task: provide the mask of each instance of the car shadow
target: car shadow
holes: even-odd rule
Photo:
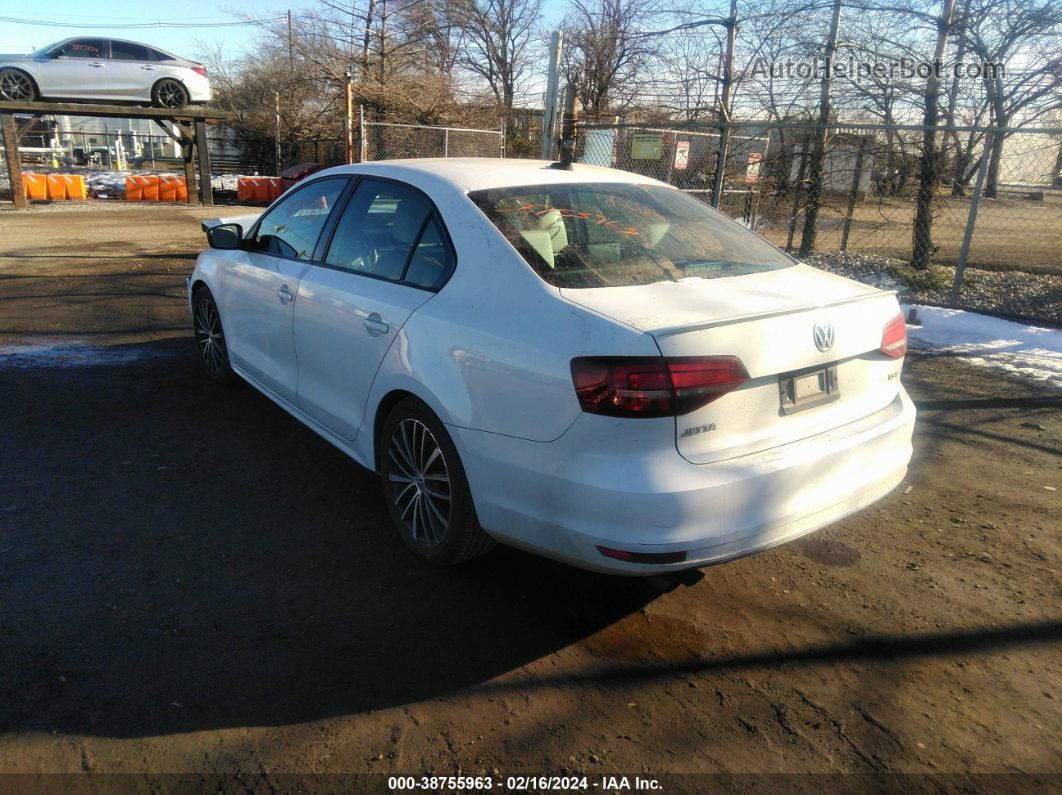
[[[375,478],[248,387],[220,388],[201,377],[190,338],[125,347],[118,367],[112,357],[63,367],[44,359],[0,369],[0,401],[15,409],[0,430],[3,474],[0,484],[0,732],[32,730],[128,737],[227,727],[289,724],[378,709],[442,696],[493,679],[596,632],[644,606],[658,593],[641,580],[594,575],[506,548],[461,567],[439,569],[420,564],[392,537]]]

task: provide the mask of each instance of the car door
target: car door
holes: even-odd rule
[[[109,41],[97,38],[81,38],[67,41],[50,51],[48,60],[40,65],[40,89],[43,95],[67,98],[106,98],[112,95],[108,93],[108,67]]]
[[[107,65],[108,75],[108,87],[114,97],[127,99],[150,97],[150,89],[158,73],[158,64],[153,62],[147,46],[120,40],[110,40],[110,58]]]
[[[401,183],[365,178],[360,180],[336,224],[323,262],[310,268],[300,283],[294,314],[295,347],[299,370],[298,396],[300,409],[344,439],[353,440],[361,426],[368,394],[381,360],[413,311],[430,299],[452,268],[453,250],[431,202],[417,190]]]
[[[247,240],[244,248],[231,252],[217,277],[218,299],[231,363],[261,385],[291,404],[297,403],[297,372],[292,332],[292,317],[300,282],[309,267],[329,216],[351,181],[346,177],[331,177],[312,181],[288,194],[266,212]]]

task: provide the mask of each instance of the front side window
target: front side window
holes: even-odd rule
[[[681,191],[653,185],[599,183],[552,185],[484,190],[471,193],[470,198],[546,282],[561,288],[585,288],[640,285],[691,277],[718,278],[778,269],[793,265],[795,261],[750,231]]]
[[[335,267],[395,281],[401,280],[412,252],[431,210],[429,202],[420,193],[400,185],[369,179],[362,179],[338,223],[325,262]]]
[[[145,46],[133,43],[118,41],[111,41],[111,58],[117,60],[146,61],[151,60],[148,50]]]
[[[59,50],[51,53],[56,56],[76,58],[102,59],[107,57],[108,50],[106,41],[101,39],[77,39],[64,44]]]
[[[292,259],[311,260],[321,232],[336,202],[348,183],[344,177],[318,180],[300,189],[283,199],[264,216],[254,237],[254,249],[260,252]]]

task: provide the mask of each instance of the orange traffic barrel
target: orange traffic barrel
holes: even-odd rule
[[[47,182],[47,175],[23,173],[23,185],[26,198],[30,200],[46,200],[48,197]]]
[[[187,202],[188,199],[186,178],[174,176],[159,176],[159,200],[163,202]]]
[[[126,201],[159,201],[159,177],[152,175],[130,175],[125,178],[126,188]]]

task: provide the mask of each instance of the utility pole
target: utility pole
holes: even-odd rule
[[[552,167],[570,171],[575,155],[575,139],[576,121],[577,89],[575,83],[569,83],[565,91],[563,103],[563,112],[561,118],[560,136],[558,144],[559,161]]]
[[[725,182],[725,168],[728,155],[730,124],[732,118],[731,107],[734,55],[737,25],[737,0],[731,0],[729,16],[726,21],[727,37],[726,53],[723,68],[722,87],[719,107],[721,120],[720,135],[717,157],[717,166],[712,195],[711,206],[718,208]]]
[[[345,155],[345,161],[348,165],[354,162],[353,147],[353,93],[352,74],[349,68],[345,74],[345,82],[344,86],[345,98],[344,133]]]
[[[289,71],[293,71],[293,46],[292,23],[292,15],[290,9],[287,12],[287,31],[289,55]]]
[[[545,159],[550,159],[554,142],[553,132],[555,127],[555,121],[561,54],[563,39],[563,34],[559,29],[551,34],[549,68],[546,94],[544,104],[543,123],[540,158]]]
[[[823,170],[829,118],[831,107],[832,68],[837,48],[842,0],[834,0],[830,30],[825,49],[825,58],[820,86],[819,114],[809,166],[808,192],[804,223],[798,256],[802,258],[808,256],[814,251],[818,210],[821,199]]]
[[[362,70],[361,73],[361,78],[367,81],[369,77],[369,53],[371,33],[371,27],[373,23],[375,11],[375,0],[369,0],[367,7],[365,18],[365,26],[363,34],[361,61]]]

